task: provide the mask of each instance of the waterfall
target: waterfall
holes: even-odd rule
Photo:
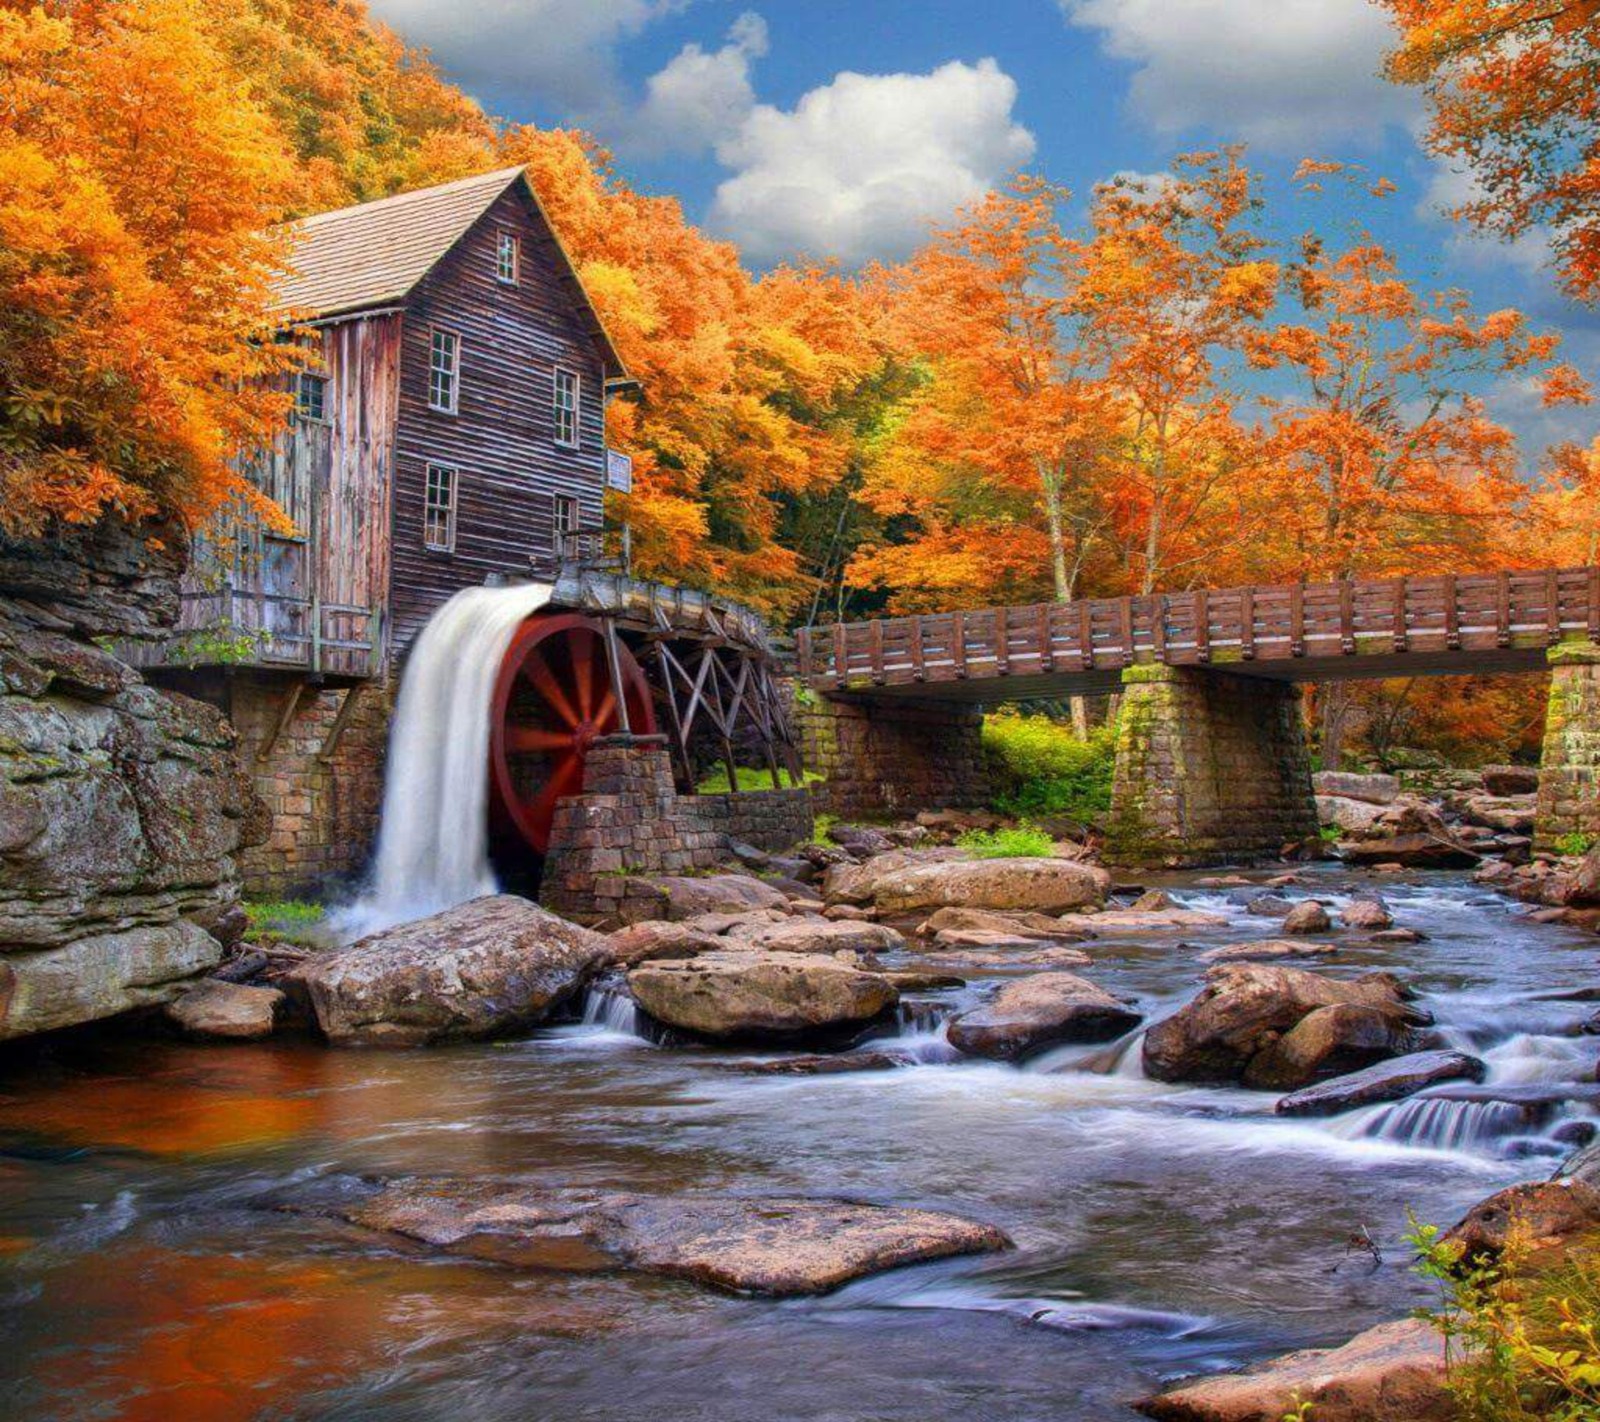
[[[488,767],[491,695],[501,662],[519,624],[547,603],[553,589],[540,583],[503,587],[472,587],[457,593],[434,613],[415,641],[406,662],[388,747],[385,787],[375,865],[368,894],[337,918],[339,931],[356,936],[438,912],[497,889],[488,854]]]
[[[1419,1097],[1375,1108],[1349,1119],[1349,1130],[1336,1133],[1396,1144],[1453,1151],[1485,1146],[1510,1136],[1536,1129],[1542,1122],[1542,1115],[1508,1102]]]

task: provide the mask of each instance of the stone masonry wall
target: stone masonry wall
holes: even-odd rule
[[[1316,837],[1318,829],[1298,687],[1288,684],[1194,669],[1154,666],[1130,668],[1125,672],[1106,856],[1113,863],[1148,866],[1193,866],[1275,857],[1285,844]]]
[[[812,695],[797,700],[796,719],[805,767],[826,777],[824,782],[813,787],[818,808],[847,819],[905,816],[927,809],[971,809],[988,807],[991,791],[982,744],[982,712],[979,708],[949,704],[902,702],[857,703]]]
[[[1576,835],[1600,841],[1600,648],[1574,645],[1554,648],[1550,653],[1551,675],[1535,826],[1535,848],[1555,849],[1559,840]]]
[[[293,682],[238,672],[228,679],[221,702],[238,732],[241,760],[270,816],[265,841],[238,856],[243,888],[249,897],[276,899],[314,895],[331,881],[358,875],[365,867],[375,844],[382,799],[385,750],[394,697],[390,683],[362,685],[353,711],[330,755],[322,753],[348,690],[307,686],[292,718],[263,760],[259,754],[276,724]]]
[[[664,738],[615,736],[594,743],[585,764],[584,793],[558,802],[539,895],[545,906],[568,917],[591,921],[619,917],[629,895],[650,893],[636,876],[693,874],[727,861],[730,842],[741,842],[766,851],[782,851],[809,838],[813,828],[811,792],[801,789],[687,796],[677,795]]]

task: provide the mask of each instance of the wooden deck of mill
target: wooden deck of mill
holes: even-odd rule
[[[1600,566],[1579,568],[1238,587],[898,617],[804,628],[797,637],[798,676],[814,690],[870,698],[908,697],[984,703],[1115,690],[1125,669],[1137,665],[1207,666],[1248,676],[1295,681],[1541,670],[1549,648],[1564,642],[1600,643]]]

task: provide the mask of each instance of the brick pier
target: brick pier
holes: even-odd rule
[[[1600,647],[1571,643],[1550,650],[1551,673],[1536,817],[1535,848],[1556,849],[1559,842],[1573,836],[1600,842]]]

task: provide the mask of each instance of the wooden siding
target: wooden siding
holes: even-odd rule
[[[496,202],[411,297],[406,309],[393,506],[391,650],[400,655],[422,624],[452,593],[495,574],[554,573],[554,497],[565,494],[578,499],[582,527],[601,525],[605,470],[603,359],[562,277],[554,241],[519,187]],[[423,547],[425,467],[432,462],[458,469],[455,547],[448,554]],[[436,325],[457,333],[461,343],[458,411],[451,416],[427,406],[429,333]],[[577,372],[583,383],[578,448],[557,445],[553,414],[553,370],[559,365]],[[514,229],[522,239],[520,283],[510,287],[495,280],[497,231]]]
[[[389,504],[398,408],[398,375],[403,325],[398,314],[344,321],[321,329],[322,372],[327,378],[325,421],[313,422],[294,417],[273,448],[246,465],[246,475],[284,510],[297,526],[293,538],[268,532],[253,515],[223,526],[203,540],[185,584],[179,633],[214,633],[239,647],[220,658],[267,666],[301,667],[357,677],[382,671],[382,613],[389,587]],[[218,660],[216,636],[199,641],[179,636],[168,661],[182,662],[201,646],[201,661]],[[257,639],[253,652],[240,657],[245,637]]]
[[[937,614],[802,629],[798,637],[799,675],[818,690],[988,702],[1112,689],[1124,668],[1137,665],[1215,666],[1226,671],[1289,680],[1325,680],[1542,668],[1546,649],[1568,639],[1600,644],[1600,568],[1586,568],[1231,588]]]

